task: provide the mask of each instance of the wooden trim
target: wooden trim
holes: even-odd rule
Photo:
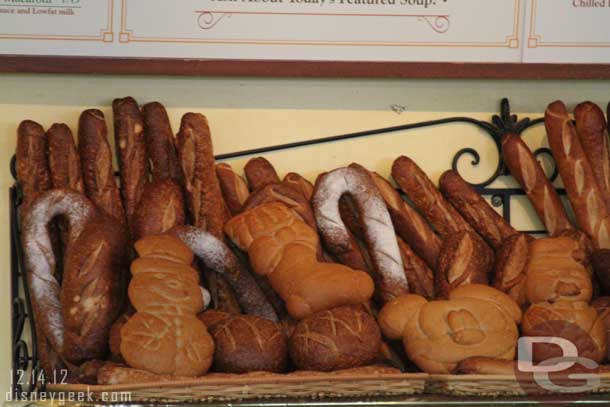
[[[498,63],[445,63],[423,62],[360,62],[326,61],[290,61],[175,59],[149,58],[64,57],[52,56],[10,56],[0,56],[0,73],[53,73],[86,74],[150,75],[209,76],[289,77],[350,78],[425,78],[504,79],[610,79],[610,64],[546,64]]]

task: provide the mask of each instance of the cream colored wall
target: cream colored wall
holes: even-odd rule
[[[9,161],[15,149],[15,129],[22,119],[33,119],[47,127],[54,122],[66,122],[75,130],[79,112],[88,107],[99,107],[110,117],[110,104],[114,97],[132,95],[141,103],[158,99],[168,107],[174,130],[178,128],[181,115],[188,111],[200,111],[210,119],[216,154],[367,129],[389,126],[459,114],[484,119],[496,112],[501,97],[509,97],[515,112],[537,116],[551,100],[560,98],[572,105],[586,98],[605,105],[610,97],[610,81],[584,81],[384,80],[218,79],[154,77],[0,75],[0,190],[0,220],[5,227],[0,237],[0,326],[4,334],[0,335],[0,391],[8,391],[10,362],[9,227],[8,189],[13,181],[9,172]],[[493,142],[482,132],[470,125],[449,125],[297,149],[267,155],[281,175],[296,170],[313,180],[316,173],[356,161],[387,175],[392,161],[400,154],[407,154],[417,161],[436,182],[441,172],[449,167],[453,156],[461,147],[476,147],[484,159],[474,172],[466,157],[460,164],[469,181],[480,181],[491,174],[497,162],[497,155]],[[518,228],[528,228],[538,221],[530,215],[527,203],[515,205],[513,216]],[[544,143],[542,127],[527,133],[526,139],[534,148]],[[399,115],[390,109],[390,105],[403,105],[407,110]],[[232,161],[239,171],[247,158]]]

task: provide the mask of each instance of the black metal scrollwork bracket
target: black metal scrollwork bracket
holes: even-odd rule
[[[510,222],[510,201],[512,196],[525,194],[520,188],[488,188],[498,177],[508,175],[508,171],[502,159],[501,150],[501,140],[503,135],[509,133],[520,134],[527,129],[543,122],[543,118],[532,120],[526,118],[519,121],[517,115],[511,114],[508,100],[504,98],[501,102],[500,114],[493,116],[491,122],[482,121],[467,117],[454,117],[339,135],[253,149],[218,155],[215,159],[222,160],[291,149],[396,132],[453,123],[469,123],[485,131],[494,140],[498,153],[498,164],[493,174],[487,180],[472,185],[482,195],[491,196],[492,204],[497,207],[502,206],[503,217]],[[21,190],[17,181],[10,191],[11,268],[12,327],[13,361],[13,391],[15,396],[34,391],[39,383],[30,378],[37,377],[40,373],[37,355],[36,333],[23,265],[23,256],[20,243],[19,208],[21,201]],[[476,166],[480,163],[481,156],[474,148],[463,148],[456,153],[452,161],[452,168],[457,171],[459,163],[464,156],[471,156],[471,165]],[[31,344],[27,343],[23,337],[26,322],[31,332]],[[540,148],[533,153],[538,157],[545,155],[551,156],[548,149]],[[15,157],[11,161],[11,173],[16,180]],[[554,165],[552,173],[549,177],[553,182],[558,175]],[[30,380],[19,377],[23,372],[28,372]],[[524,232],[535,233],[545,233],[545,230],[533,230]],[[559,194],[565,194],[564,190],[559,190]]]

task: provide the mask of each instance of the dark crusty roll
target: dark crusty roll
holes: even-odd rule
[[[121,193],[128,223],[131,229],[134,214],[144,191],[144,187],[148,180],[146,145],[144,134],[144,123],[137,103],[131,96],[119,99],[115,99],[112,104],[113,110],[115,146],[120,171]]]
[[[244,171],[251,191],[254,191],[267,185],[280,182],[280,179],[272,164],[268,160],[263,157],[257,157],[249,160],[244,167]]]
[[[441,240],[428,225],[418,212],[404,201],[396,190],[387,180],[376,173],[372,173],[372,177],[387,205],[397,235],[401,237],[417,255],[427,263],[430,268],[435,269],[437,263],[441,245]]]
[[[207,270],[221,274],[236,294],[236,298],[244,312],[274,321],[278,321],[277,314],[251,275],[225,243],[211,234],[191,226],[179,226],[168,232],[177,237],[192,250],[195,255],[203,262]]]
[[[216,164],[216,173],[225,202],[232,216],[235,216],[243,211],[243,207],[250,194],[248,187],[244,179],[233,171],[232,167],[226,163]]]
[[[525,285],[527,266],[529,259],[529,243],[531,238],[524,234],[518,234],[507,237],[496,253],[494,271],[495,275],[494,284],[495,288],[506,293],[520,305],[524,305],[526,301]]]
[[[439,188],[445,197],[483,238],[486,240],[489,245],[495,249],[499,249],[505,239],[518,233],[508,222],[506,222],[456,171],[448,170],[441,175],[439,182]]]
[[[132,225],[132,231],[134,242],[146,236],[153,235],[162,234],[176,226],[185,224],[185,218],[184,199],[182,189],[176,182],[168,178],[163,179],[146,184],[141,200],[134,213]]]
[[[283,184],[289,186],[302,193],[307,200],[311,200],[313,194],[314,188],[313,184],[306,179],[298,173],[291,172],[286,174],[282,181]]]
[[[609,137],[606,119],[601,109],[595,104],[591,102],[583,102],[576,106],[574,110],[575,122],[578,136],[584,151],[591,166],[595,178],[604,200],[610,203],[610,156]]]
[[[439,259],[435,277],[436,289],[436,296],[443,298],[447,298],[450,292],[454,289],[459,286],[470,284],[488,284],[488,273],[493,264],[493,254],[491,250],[480,238],[475,232],[467,231],[460,231],[448,237],[444,240]]]
[[[600,188],[597,182],[592,168],[563,102],[557,101],[548,106],[545,113],[545,125],[550,146],[579,226],[590,238],[596,249],[610,249],[610,213]]]
[[[146,143],[146,149],[149,162],[150,170],[153,180],[170,179],[180,181],[182,176],[175,144],[175,139],[172,131],[170,122],[165,108],[160,102],[151,102],[142,106],[142,115],[144,123],[144,132]]]
[[[115,180],[112,159],[112,153],[107,137],[107,127],[103,113],[96,109],[89,109],[82,112],[79,119],[78,138],[78,147],[86,195],[97,206],[110,216],[122,222],[126,222],[124,209],[121,202],[119,190]]]
[[[519,135],[508,133],[502,137],[502,157],[509,170],[525,191],[537,214],[553,237],[566,230],[573,229],[559,197],[553,186],[546,176],[539,162]]]
[[[397,238],[401,254],[405,275],[407,279],[410,293],[417,294],[427,299],[433,299],[435,294],[434,289],[434,275],[432,271],[422,259],[417,256],[409,246],[398,235]]]
[[[22,207],[26,208],[44,192],[52,187],[49,165],[47,158],[47,153],[48,139],[41,125],[31,120],[25,120],[20,123],[17,131],[16,166],[17,178],[21,186],[23,197]]]
[[[412,160],[405,156],[401,156],[394,161],[392,168],[392,176],[396,182],[403,191],[411,200],[424,216],[434,227],[443,239],[453,236],[455,233],[463,231],[473,231],[472,227],[467,223],[451,204],[447,202],[428,177],[418,165]]]
[[[360,306],[344,306],[325,311],[322,311],[300,321],[297,325],[289,341],[289,347],[291,359],[299,370],[331,371],[356,367],[371,364],[379,355],[381,347],[381,333],[375,319]]]
[[[64,188],[71,189],[77,192],[84,193],[84,188],[80,161],[72,133],[68,125],[55,123],[47,130],[48,148],[48,158],[53,188]]]
[[[244,373],[258,371],[281,373],[286,369],[288,352],[287,339],[279,323],[251,315],[235,315],[227,314],[226,318],[219,319],[214,323],[207,325],[215,343],[213,371],[231,373]],[[205,322],[205,317],[201,318]]]

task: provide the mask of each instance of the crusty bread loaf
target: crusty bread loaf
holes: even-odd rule
[[[604,324],[606,330],[606,334],[608,350],[606,357],[606,361],[610,361],[610,297],[599,297],[593,301],[591,305],[597,312],[599,317]]]
[[[129,298],[137,313],[130,317],[121,330],[120,352],[129,366],[158,374],[192,376],[198,376],[206,372],[211,366],[214,350],[214,343],[206,327],[196,316],[204,307],[204,301],[199,285],[199,277],[197,271],[190,267],[193,260],[193,253],[178,238],[168,235],[148,236],[136,242],[135,247],[140,257],[131,264],[131,271],[133,276],[129,285]]]
[[[84,194],[84,188],[80,161],[72,133],[68,125],[55,123],[47,130],[48,146],[48,155],[49,165],[53,188],[65,188],[74,190]]]
[[[290,340],[290,355],[297,368],[301,370],[330,371],[357,367],[372,363],[379,355],[381,344],[381,337],[380,330],[373,317],[360,306],[345,306],[319,312],[300,321],[295,328]]]
[[[411,295],[400,297],[385,305],[377,317],[384,335],[390,339],[402,339],[407,356],[421,369],[428,373],[451,373],[462,360],[475,356],[481,356],[512,360],[515,355],[518,333],[517,323],[521,320],[521,309],[510,297],[500,291],[484,285],[472,284],[458,287],[450,293],[448,300],[437,300],[429,302],[421,296]]]
[[[165,107],[160,102],[151,102],[142,106],[142,115],[144,123],[144,130],[146,145],[147,155],[149,159],[151,176],[153,180],[170,179],[181,182],[182,176],[176,149],[176,142]]]
[[[496,253],[494,271],[495,276],[494,283],[494,287],[499,290],[506,293],[520,305],[526,304],[526,296],[525,287],[527,267],[529,261],[530,251],[529,246],[531,238],[527,235],[522,233],[506,238]]]
[[[221,318],[217,315],[213,317],[216,321],[212,322],[208,326],[215,343],[214,362],[213,369],[218,372],[231,373],[243,373],[257,371],[280,373],[286,369],[288,350],[286,336],[279,324],[260,317],[248,315],[236,315],[225,313],[225,317]],[[200,319],[209,321],[210,317],[201,314]]]
[[[316,232],[295,216],[293,212],[283,204],[275,202],[262,205],[234,217],[225,226],[226,235],[242,250],[247,251],[254,271],[262,275],[267,275],[273,288],[285,301],[288,312],[295,318],[302,318],[318,311],[346,304],[356,304],[364,302],[371,298],[374,287],[371,278],[365,273],[337,264],[318,262],[316,255],[319,240]]]
[[[558,337],[568,340],[576,346],[579,357],[588,358],[599,363],[606,357],[607,347],[606,328],[602,319],[598,318],[597,311],[586,302],[580,301],[570,301],[560,300],[552,303],[544,302],[531,305],[525,313],[522,324],[522,333],[526,336]],[[564,356],[561,348],[553,344],[543,343],[534,347],[532,356],[534,363],[540,363],[551,358]]]
[[[242,212],[243,206],[248,198],[250,193],[247,185],[244,179],[233,171],[232,167],[226,163],[216,164],[216,173],[222,192],[226,204],[232,216],[236,215]]]
[[[146,184],[140,202],[133,215],[132,222],[132,232],[134,240],[138,240],[146,236],[153,235],[162,234],[177,226],[184,225],[186,220],[184,200],[182,188],[173,180],[166,178]]]
[[[291,172],[286,174],[282,181],[282,184],[289,186],[298,191],[308,200],[310,201],[312,197],[314,189],[313,184],[298,173]]]
[[[263,157],[256,157],[249,160],[246,164],[244,168],[245,175],[251,191],[253,192],[267,185],[278,183],[280,183],[280,179],[272,164],[268,160]]]
[[[591,273],[588,262],[588,257],[586,251],[578,241],[568,236],[538,239],[529,244],[529,258],[526,272],[525,287],[525,295],[528,302],[533,303],[562,300],[590,302],[592,295]]]

